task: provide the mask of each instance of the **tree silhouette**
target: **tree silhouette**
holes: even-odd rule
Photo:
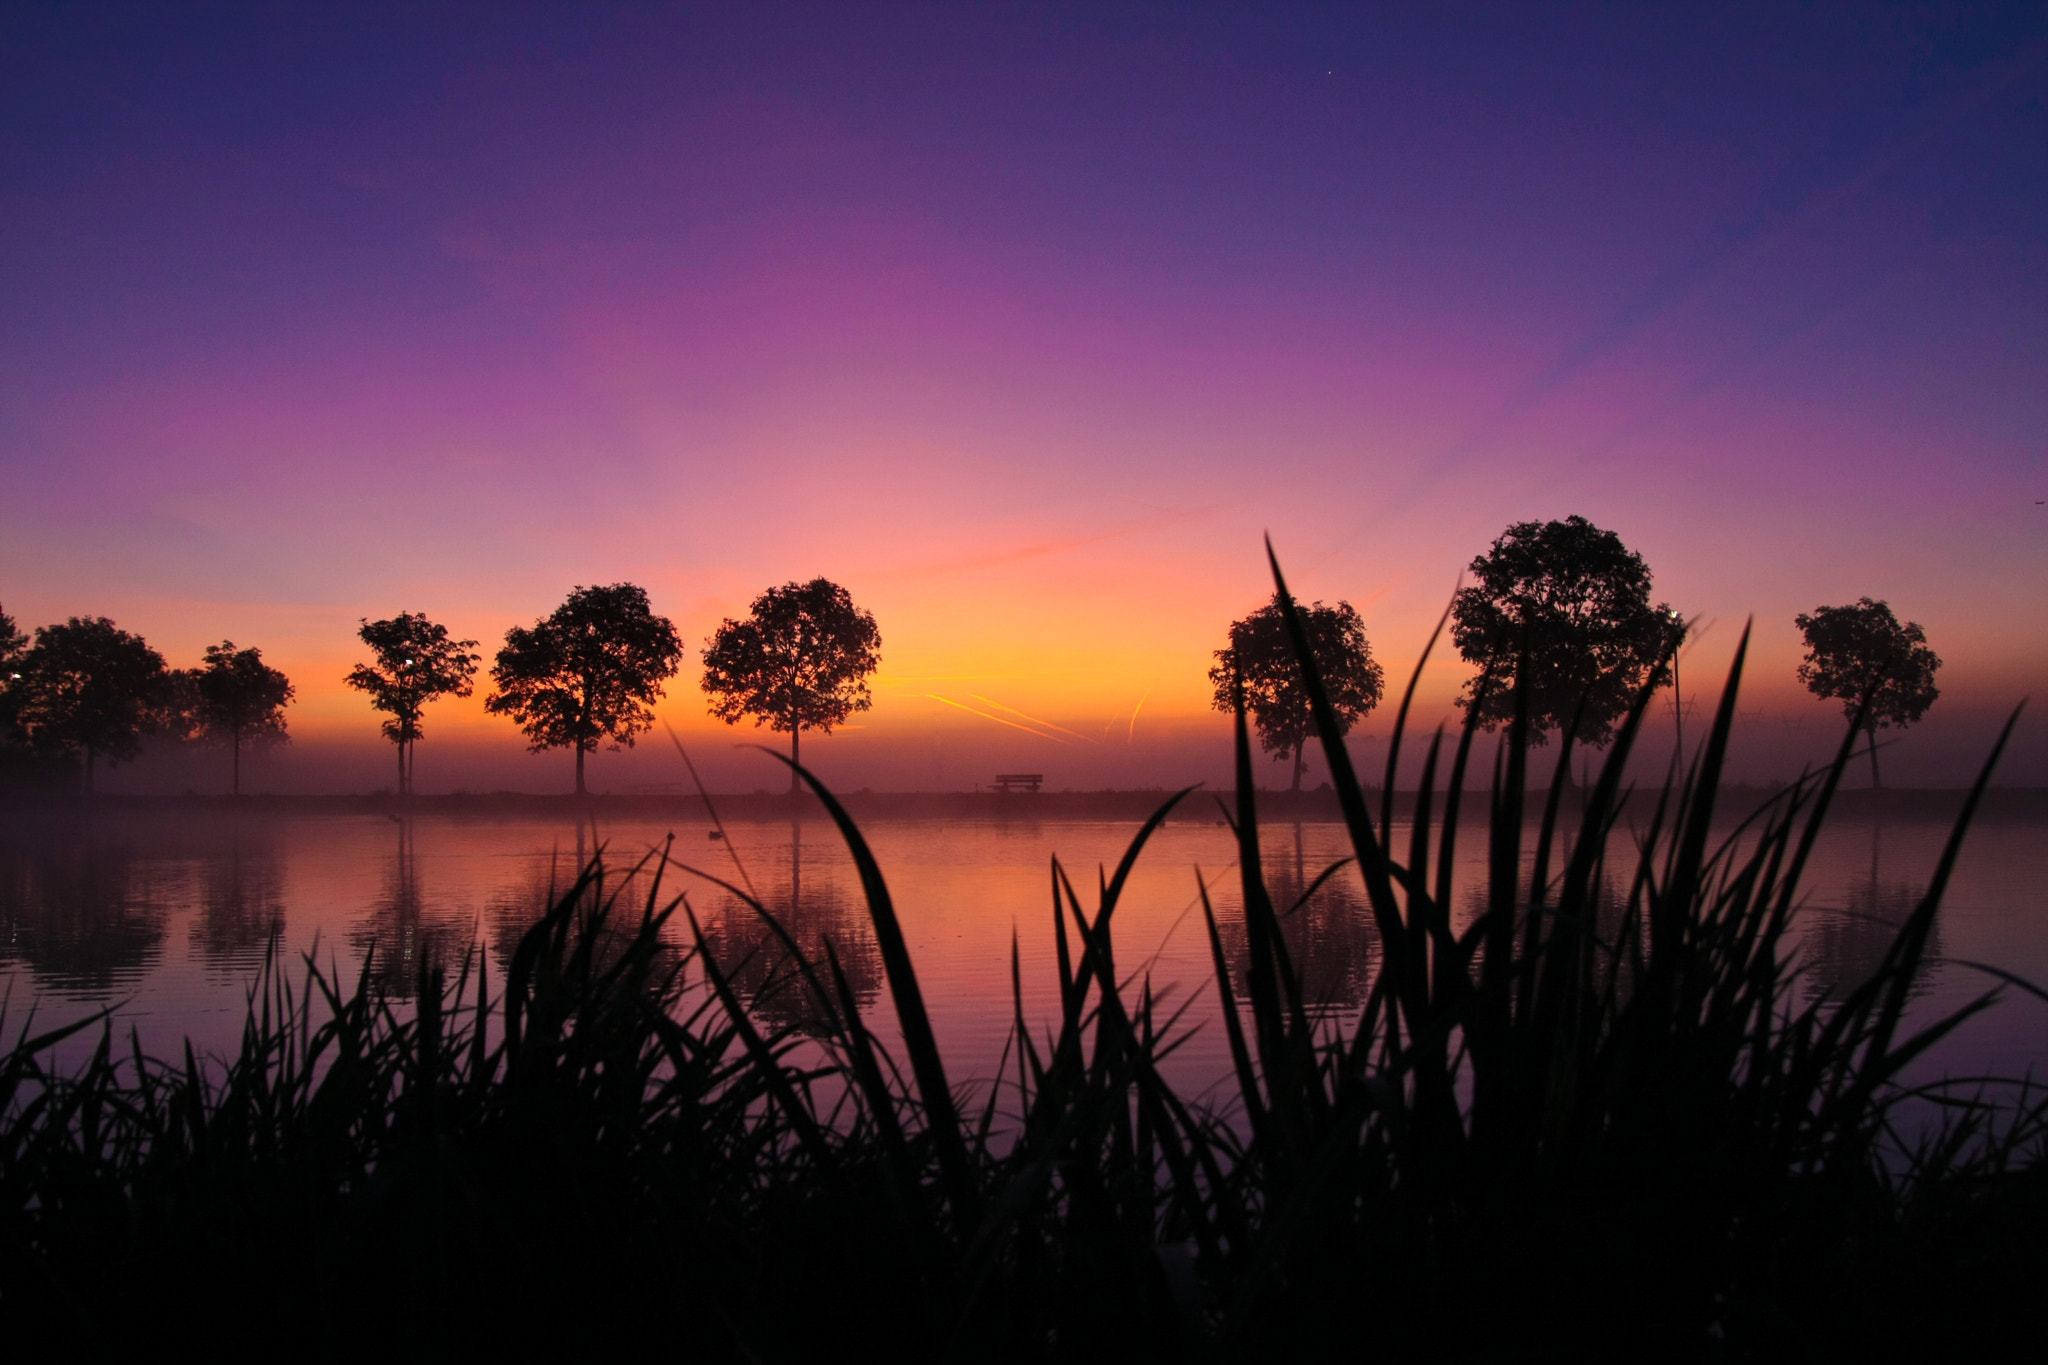
[[[229,746],[233,754],[231,791],[239,797],[239,755],[244,742],[267,746],[290,742],[282,709],[294,699],[295,689],[284,673],[263,664],[259,648],[236,649],[231,640],[206,648],[203,666],[187,671],[183,680],[190,699],[192,728],[198,735]]]
[[[12,618],[0,608],[0,747],[15,742],[20,738],[17,720],[17,698],[14,683],[19,680],[18,663],[27,646],[27,640]]]
[[[120,762],[140,754],[142,737],[165,727],[170,676],[162,657],[139,636],[120,630],[108,618],[72,618],[62,624],[38,628],[34,643],[11,669],[21,676],[9,680],[16,720],[31,744],[46,751],[84,758],[84,790],[90,795],[95,789],[97,759]]]
[[[1241,669],[1247,708],[1256,726],[1262,747],[1278,759],[1294,758],[1291,790],[1299,791],[1307,741],[1317,735],[1311,704],[1276,592],[1272,602],[1229,626],[1229,646],[1214,653],[1218,662],[1207,674],[1214,685],[1214,706],[1223,712],[1233,711],[1233,676]],[[1297,608],[1342,735],[1379,703],[1384,689],[1383,669],[1373,658],[1361,619],[1349,603],[1341,601],[1333,608],[1319,602]]]
[[[1927,644],[1923,629],[1917,622],[1900,623],[1886,602],[1863,597],[1855,604],[1836,607],[1823,606],[1794,618],[1808,646],[1796,676],[1816,697],[1841,699],[1852,720],[1863,706],[1862,728],[1869,733],[1869,752],[1874,786],[1881,786],[1875,733],[1879,728],[1904,727],[1919,720],[1940,695],[1933,676],[1942,663]]]
[[[172,916],[172,901],[148,874],[153,859],[137,843],[139,830],[133,822],[90,819],[11,824],[0,844],[0,965],[20,963],[28,968],[37,994],[48,991],[101,993],[120,985],[130,990],[161,952]]]
[[[447,629],[421,614],[402,612],[399,616],[374,622],[362,619],[359,637],[374,651],[373,663],[357,665],[342,681],[369,696],[373,708],[388,713],[381,732],[398,747],[399,795],[411,793],[413,747],[423,735],[421,720],[424,705],[443,696],[470,697],[480,657],[474,651],[476,640],[452,640]]]
[[[1480,722],[1490,729],[1514,719],[1517,688],[1527,689],[1531,742],[1544,743],[1548,731],[1569,729],[1577,717],[1576,742],[1603,747],[1652,668],[1675,647],[1684,629],[1666,604],[1650,604],[1651,575],[1646,563],[1614,534],[1574,515],[1563,521],[1514,523],[1468,569],[1477,582],[1455,594],[1451,637],[1465,659],[1484,671],[1466,685],[1460,706],[1478,706]],[[1521,674],[1525,651],[1529,672]]]
[[[847,590],[823,578],[769,588],[753,602],[748,620],[726,619],[705,645],[703,685],[712,714],[732,725],[748,715],[777,732],[791,734],[791,763],[798,761],[801,731],[812,728],[828,734],[852,714],[872,707],[866,679],[879,665],[880,634],[872,613],[856,608]],[[797,776],[792,769],[790,792],[797,791]]]
[[[585,795],[585,756],[607,738],[615,749],[633,744],[634,736],[653,724],[652,703],[663,695],[662,683],[676,672],[683,650],[671,621],[652,613],[645,590],[628,582],[600,587],[575,587],[560,608],[530,628],[511,628],[491,673],[497,690],[486,702],[487,711],[512,717],[526,731],[532,752],[567,746],[576,751],[575,794]]]

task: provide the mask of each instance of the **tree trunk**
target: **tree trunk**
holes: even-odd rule
[[[790,785],[789,790],[791,796],[797,795],[799,790],[799,779],[796,765],[799,761],[799,749],[801,728],[798,724],[792,728]]]
[[[405,795],[408,787],[406,754],[406,742],[402,738],[397,743],[398,784],[397,791],[401,797]]]
[[[95,794],[95,754],[92,746],[87,746],[84,751],[85,756],[84,785],[86,795],[91,796]]]
[[[601,734],[592,723],[590,715],[592,682],[588,674],[580,676],[575,723],[573,730],[576,756],[575,796],[586,797],[585,767],[586,747],[593,748]]]
[[[1877,756],[1876,731],[1873,727],[1869,734],[1869,755],[1873,777],[1873,789],[1880,789],[1882,785]]]
[[[1676,734],[1675,742],[1678,756],[1677,768],[1682,782],[1685,771],[1683,732],[1683,702],[1679,671],[1679,662],[1675,649],[1671,657],[1673,690],[1673,705]]]
[[[1299,793],[1305,760],[1305,745],[1297,742],[1294,752],[1294,761],[1290,791]]]
[[[235,731],[231,736],[232,768],[231,792],[234,797],[239,798],[239,731]]]

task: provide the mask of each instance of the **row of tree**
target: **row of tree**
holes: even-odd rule
[[[0,744],[81,762],[84,790],[92,792],[99,763],[133,759],[147,738],[219,741],[233,752],[233,790],[239,795],[240,754],[246,745],[288,742],[284,710],[295,694],[286,676],[230,641],[208,648],[200,667],[172,670],[158,651],[105,618],[76,618],[37,630],[32,644],[0,610]],[[603,744],[625,747],[653,724],[653,706],[682,661],[683,649],[672,622],[652,611],[644,588],[623,583],[574,589],[560,607],[532,625],[509,630],[493,664],[486,710],[515,720],[536,752],[567,747],[576,753],[576,792],[585,793],[585,756]],[[872,704],[866,680],[879,664],[880,635],[872,614],[856,607],[844,588],[822,578],[767,589],[745,619],[724,621],[703,649],[703,685],[713,713],[732,724],[748,717],[790,736],[793,762],[804,730],[829,731]],[[481,660],[474,640],[459,639],[423,614],[404,611],[392,619],[361,622],[360,637],[372,654],[343,679],[384,713],[383,733],[397,748],[400,793],[408,793],[426,705],[444,696],[471,696]]]
[[[585,793],[585,757],[603,744],[625,748],[654,723],[653,706],[682,662],[683,648],[672,622],[652,611],[645,590],[632,583],[575,588],[560,607],[532,625],[510,629],[490,671],[494,689],[484,707],[519,724],[534,752],[566,747],[575,753],[575,790]],[[822,578],[770,588],[756,599],[746,620],[725,620],[704,647],[702,685],[714,714],[732,724],[748,717],[790,737],[793,763],[805,729],[827,733],[872,703],[866,679],[879,665],[880,634],[872,614],[856,607],[846,589]],[[481,659],[474,640],[458,640],[422,614],[404,613],[387,621],[364,621],[359,634],[374,656],[344,679],[387,715],[382,732],[398,746],[399,791],[411,791],[411,759],[425,705],[441,696],[471,696]]]
[[[248,744],[284,742],[287,737],[282,712],[295,693],[286,675],[264,664],[258,648],[239,649],[229,640],[208,648],[199,667],[175,670],[139,636],[122,630],[104,617],[75,618],[36,630],[32,644],[4,611],[0,615],[0,743],[82,762],[84,789],[93,791],[98,764],[137,757],[146,736],[219,743],[232,751],[233,781],[238,792],[240,755]]]
[[[1652,676],[1673,681],[1687,622],[1666,603],[1652,603],[1649,567],[1615,535],[1575,515],[1562,521],[1514,523],[1475,560],[1448,613],[1452,642],[1476,671],[1458,700],[1486,729],[1509,723],[1522,705],[1535,743],[1562,732],[1578,743],[1604,747],[1633,698]],[[292,684],[253,648],[209,646],[199,667],[173,671],[152,647],[104,618],[80,618],[38,629],[31,644],[0,611],[0,741],[81,759],[88,792],[98,763],[133,758],[147,735],[217,741],[232,751],[235,792],[244,746],[284,742]],[[491,667],[486,710],[518,723],[534,751],[572,749],[577,794],[585,793],[585,757],[600,746],[627,747],[646,729],[685,652],[672,622],[652,611],[644,588],[623,583],[574,589],[551,615],[508,631]],[[713,714],[733,725],[746,718],[790,736],[793,763],[805,730],[827,732],[872,705],[867,680],[879,664],[880,630],[843,587],[821,578],[767,589],[743,619],[725,619],[702,649],[702,684]],[[1899,621],[1886,603],[1868,598],[1796,617],[1808,649],[1797,676],[1817,697],[1841,699],[1869,732],[1873,781],[1877,782],[1876,731],[1917,721],[1939,695],[1932,678],[1940,664],[1917,623]],[[360,623],[371,656],[343,680],[368,696],[397,752],[399,792],[410,793],[425,706],[442,697],[472,695],[482,655],[421,613]],[[1234,623],[1210,673],[1217,708],[1231,711],[1241,695],[1267,751],[1292,763],[1296,790],[1315,725],[1278,600]],[[1299,611],[1339,726],[1346,733],[1382,700],[1385,680],[1357,611],[1344,601]]]
[[[1472,582],[1457,591],[1447,616],[1452,642],[1475,671],[1458,701],[1487,730],[1512,722],[1518,705],[1526,706],[1530,738],[1541,745],[1551,733],[1569,734],[1574,742],[1603,748],[1652,672],[1676,686],[1678,652],[1689,626],[1667,603],[1652,603],[1650,568],[1614,534],[1574,515],[1562,521],[1513,523],[1468,569]],[[1839,699],[1869,734],[1873,784],[1879,784],[1876,731],[1916,723],[1939,696],[1933,677],[1940,664],[1918,623],[1899,621],[1887,603],[1866,597],[1851,605],[1822,607],[1794,618],[1808,649],[1796,675],[1818,698]],[[1267,752],[1293,762],[1293,789],[1299,788],[1307,745],[1318,733],[1278,597],[1233,625],[1210,673],[1216,709],[1232,711],[1241,695]],[[1341,600],[1333,608],[1317,601],[1297,610],[1342,734],[1381,702],[1385,682],[1356,609]]]

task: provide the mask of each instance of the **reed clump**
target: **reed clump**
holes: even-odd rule
[[[893,1051],[865,1023],[834,948],[806,957],[771,910],[735,886],[785,952],[782,988],[808,994],[803,1027],[763,1023],[664,882],[664,853],[629,904],[595,860],[524,935],[497,982],[481,957],[421,969],[412,1009],[396,1008],[367,962],[352,988],[331,969],[270,967],[253,990],[239,1052],[215,1063],[151,1057],[104,1026],[89,1061],[66,1071],[49,1059],[87,1024],[21,1037],[0,1068],[0,1299],[11,1339],[110,1354],[175,1340],[320,1357],[665,1348],[708,1359],[787,1361],[867,1348],[903,1359],[1848,1359],[1993,1342],[2019,1324],[2048,1255],[2047,1105],[2024,1085],[1909,1086],[1904,1070],[2008,984],[1937,1020],[1908,1019],[1907,1005],[1950,871],[1998,750],[1965,804],[1927,892],[1875,974],[1838,997],[1801,992],[1788,937],[1803,871],[1849,755],[1777,795],[1727,839],[1709,837],[1743,664],[1739,649],[1711,732],[1692,766],[1645,800],[1623,778],[1656,678],[1641,692],[1579,808],[1524,812],[1531,749],[1524,708],[1490,755],[1487,898],[1475,915],[1454,912],[1450,873],[1478,730],[1431,739],[1404,853],[1384,801],[1376,819],[1341,742],[1324,742],[1353,857],[1324,875],[1360,877],[1382,952],[1362,1008],[1337,1018],[1305,998],[1261,860],[1250,742],[1238,707],[1234,807],[1248,969],[1233,977],[1214,907],[1204,906],[1235,1091],[1217,1106],[1175,1092],[1160,1068],[1190,1026],[1117,962],[1113,924],[1130,872],[1175,795],[1085,898],[1056,863],[1050,880],[1060,1017],[1027,1020],[1019,979],[1003,1073],[973,1096],[946,1074],[883,873],[845,810],[805,772],[853,852],[899,1028]],[[1319,715],[1329,709],[1278,565],[1274,578]],[[1649,808],[1632,847],[1618,832],[1629,800]]]

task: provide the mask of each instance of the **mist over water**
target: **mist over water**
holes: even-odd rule
[[[834,827],[813,811],[794,819],[728,821],[720,841],[701,814],[671,821],[639,818],[579,827],[571,818],[484,819],[448,813],[302,815],[167,811],[20,814],[0,828],[0,986],[16,1029],[33,1006],[38,1027],[105,1009],[160,1056],[188,1037],[204,1052],[228,1052],[239,1038],[247,989],[272,950],[295,969],[308,952],[352,982],[366,960],[396,1000],[410,999],[423,958],[454,966],[480,946],[496,984],[522,931],[600,846],[624,905],[644,904],[652,865],[632,871],[648,853],[671,849],[660,900],[686,892],[713,953],[759,1016],[771,1024],[808,1028],[811,1007],[768,929],[735,897],[685,868],[754,888],[808,953],[829,938],[874,1028],[893,1039],[894,1022],[855,869]],[[1058,1014],[1050,865],[1056,855],[1091,913],[1099,864],[1113,869],[1136,829],[1136,821],[961,817],[863,821],[897,904],[941,1046],[954,1075],[984,1081],[993,1075],[1012,1024],[1011,952],[1016,947],[1026,1021],[1039,1032]],[[1139,861],[1114,922],[1119,974],[1151,985],[1195,1034],[1168,1062],[1176,1085],[1200,1092],[1228,1072],[1196,879],[1207,885],[1235,973],[1244,955],[1235,847],[1212,802],[1197,794],[1154,837]],[[1837,818],[1819,841],[1797,926],[1803,994],[1847,991],[1870,974],[1921,893],[1949,830],[1946,817]],[[1983,819],[1971,831],[1938,923],[1916,1009],[1951,1010],[1992,984],[1970,961],[2048,982],[2048,820],[2022,816]],[[1341,869],[1284,919],[1307,999],[1337,1018],[1355,1016],[1380,952],[1353,870]],[[1916,1075],[2048,1072],[2048,1034],[2040,1001],[2015,994],[1967,1024]],[[1274,820],[1264,830],[1265,870],[1283,912],[1350,847],[1339,824]],[[1484,829],[1468,823],[1459,843],[1456,874],[1468,916],[1484,875]],[[679,950],[691,935],[680,911],[667,931]]]

